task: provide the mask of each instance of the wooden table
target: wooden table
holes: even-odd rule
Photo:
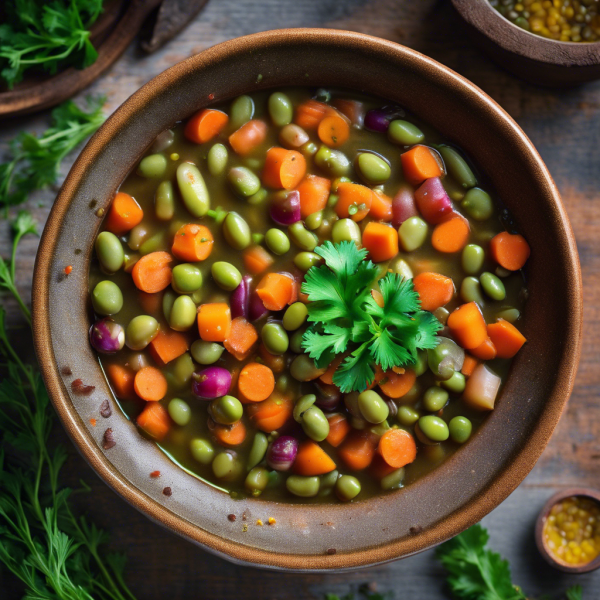
[[[534,546],[532,524],[545,499],[558,489],[574,485],[600,487],[600,239],[599,197],[600,183],[600,81],[573,90],[556,92],[528,85],[503,72],[473,47],[446,0],[212,0],[192,25],[164,49],[148,57],[132,46],[118,63],[85,93],[108,94],[107,111],[112,111],[145,82],[173,64],[216,43],[256,31],[288,27],[331,27],[368,33],[410,46],[451,67],[484,89],[514,117],[536,145],[559,186],[576,235],[582,263],[584,287],[584,343],[578,378],[568,409],[537,466],[513,495],[483,521],[491,531],[491,545],[512,561],[514,580],[532,595],[549,594],[554,597],[569,584],[580,583],[587,589],[586,600],[600,599],[600,572],[572,578],[546,567]],[[128,581],[138,598],[265,599],[322,598],[325,592],[345,593],[362,582],[377,581],[380,590],[394,590],[397,598],[436,600],[449,597],[443,585],[443,572],[431,552],[370,570],[340,575],[289,575],[238,567],[205,552],[155,526],[116,496],[96,478],[57,426],[56,437],[68,443],[72,456],[64,470],[72,486],[82,477],[92,486],[92,494],[77,501],[95,522],[111,531],[114,549],[128,553]],[[41,131],[48,123],[48,113],[3,124],[0,133],[0,155],[7,141],[22,129]],[[18,265],[20,289],[28,295],[37,241],[31,237],[24,242]],[[57,190],[47,190],[33,195],[27,206],[43,225]],[[0,252],[6,257],[9,245],[8,224],[0,221]],[[9,323],[14,327],[21,326],[15,310]],[[10,589],[11,583],[0,578],[0,590]],[[70,160],[64,162],[63,173],[68,171]]]

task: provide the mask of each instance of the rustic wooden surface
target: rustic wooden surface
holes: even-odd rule
[[[600,221],[598,214],[600,182],[600,151],[597,140],[600,129],[600,81],[569,91],[556,92],[528,85],[503,72],[472,46],[446,0],[212,0],[187,30],[155,55],[145,56],[134,46],[87,92],[108,94],[107,111],[112,111],[142,84],[169,66],[216,43],[256,31],[287,27],[331,27],[373,34],[417,49],[458,71],[485,90],[516,119],[540,151],[560,189],[576,235],[581,258],[584,286],[584,343],[578,377],[571,401],[550,443],[536,467],[515,493],[483,521],[490,528],[492,545],[512,560],[514,580],[532,595],[548,594],[555,599],[568,584],[581,583],[587,589],[586,600],[600,599],[600,572],[571,578],[545,566],[533,545],[533,522],[539,508],[555,490],[569,486],[600,486],[600,245]],[[79,502],[95,521],[112,532],[113,547],[129,554],[128,581],[139,599],[177,598],[282,600],[322,598],[325,592],[346,593],[361,582],[376,581],[380,590],[394,590],[396,598],[435,600],[449,597],[443,585],[443,572],[430,552],[378,568],[341,575],[288,575],[237,567],[207,553],[153,525],[103,485],[67,441],[72,455],[65,470],[74,485],[80,477],[90,483],[94,493]],[[24,241],[18,267],[20,290],[29,294],[37,240],[30,238]],[[40,130],[48,123],[48,114],[12,120],[0,132],[0,156],[8,140],[21,129]],[[27,204],[41,225],[46,220],[56,189],[36,193]],[[0,221],[0,253],[7,255],[9,229],[5,221]],[[20,597],[11,583],[0,578],[0,597]],[[13,327],[22,326],[14,310],[11,321]],[[57,427],[56,438],[64,440],[64,433]],[[62,168],[65,174],[71,164],[67,160]]]

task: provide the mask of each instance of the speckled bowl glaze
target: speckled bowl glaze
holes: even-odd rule
[[[40,244],[34,276],[33,304],[35,343],[44,378],[57,411],[73,441],[98,475],[127,501],[156,522],[216,554],[233,561],[277,570],[316,571],[355,569],[409,556],[446,540],[481,519],[511,493],[535,464],[556,426],[571,391],[579,357],[582,300],[580,272],[574,236],[554,182],[534,147],[514,121],[480,89],[440,64],[408,48],[370,36],[337,30],[301,29],[261,33],[220,44],[178,64],[156,77],[124,103],[88,143],[70,172],[55,203]],[[362,502],[333,505],[303,505],[268,502],[257,499],[236,500],[178,468],[152,443],[142,438],[116,406],[108,420],[99,416],[99,406],[111,393],[95,355],[88,343],[87,281],[93,241],[101,224],[97,210],[107,207],[121,182],[158,133],[202,107],[249,92],[291,85],[344,87],[371,93],[399,102],[462,147],[484,169],[533,249],[528,268],[529,299],[521,327],[529,341],[517,356],[496,407],[475,436],[438,469],[404,489]],[[73,394],[70,383],[76,378],[96,387],[89,395]],[[111,428],[116,445],[105,451],[102,440],[106,429]],[[256,526],[256,519],[275,518],[276,525]],[[74,266],[68,278],[63,272],[66,265]],[[157,480],[148,475],[154,470],[162,472]],[[164,496],[164,487],[171,487],[172,495]]]
[[[500,65],[521,78],[536,84],[557,87],[569,87],[600,78],[600,42],[586,43],[562,42],[545,38],[522,29],[505,18],[491,6],[488,0],[452,0],[452,4],[465,22],[474,41]]]

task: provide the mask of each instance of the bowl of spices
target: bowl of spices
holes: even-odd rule
[[[452,0],[453,5],[466,24],[475,42],[499,64],[519,77],[536,84],[563,87],[575,85],[600,78],[600,0]]]

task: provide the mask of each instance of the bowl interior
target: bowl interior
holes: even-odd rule
[[[62,422],[87,461],[110,486],[151,518],[216,553],[236,561],[273,568],[305,570],[355,568],[407,556],[445,540],[475,522],[501,502],[532,468],[552,433],[572,387],[580,349],[581,285],[576,249],[570,226],[552,179],[532,144],[507,114],[479,89],[438,63],[402,46],[360,34],[328,30],[284,30],[253,35],[221,44],[179,64],[155,78],[118,109],[84,149],[61,190],[45,230],[38,255],[33,295],[36,347],[46,382]],[[527,273],[529,294],[522,329],[529,341],[517,357],[496,407],[474,438],[434,472],[405,489],[368,501],[343,505],[291,505],[251,499],[236,500],[180,470],[152,443],[144,440],[117,409],[109,419],[98,418],[99,405],[111,395],[96,358],[88,344],[87,280],[93,240],[100,226],[99,212],[107,207],[120,183],[158,133],[205,105],[256,90],[290,85],[346,87],[398,102],[466,150],[489,179],[533,249]],[[76,377],[96,387],[89,396],[74,395],[69,384]],[[102,449],[102,436],[110,426],[117,444],[109,450]],[[256,526],[256,519],[276,518],[276,526]],[[159,480],[148,477],[155,469],[162,471]],[[63,269],[73,264],[73,272],[66,278]],[[62,368],[69,367],[74,375],[63,376]],[[163,495],[164,487],[171,487],[172,496]]]

